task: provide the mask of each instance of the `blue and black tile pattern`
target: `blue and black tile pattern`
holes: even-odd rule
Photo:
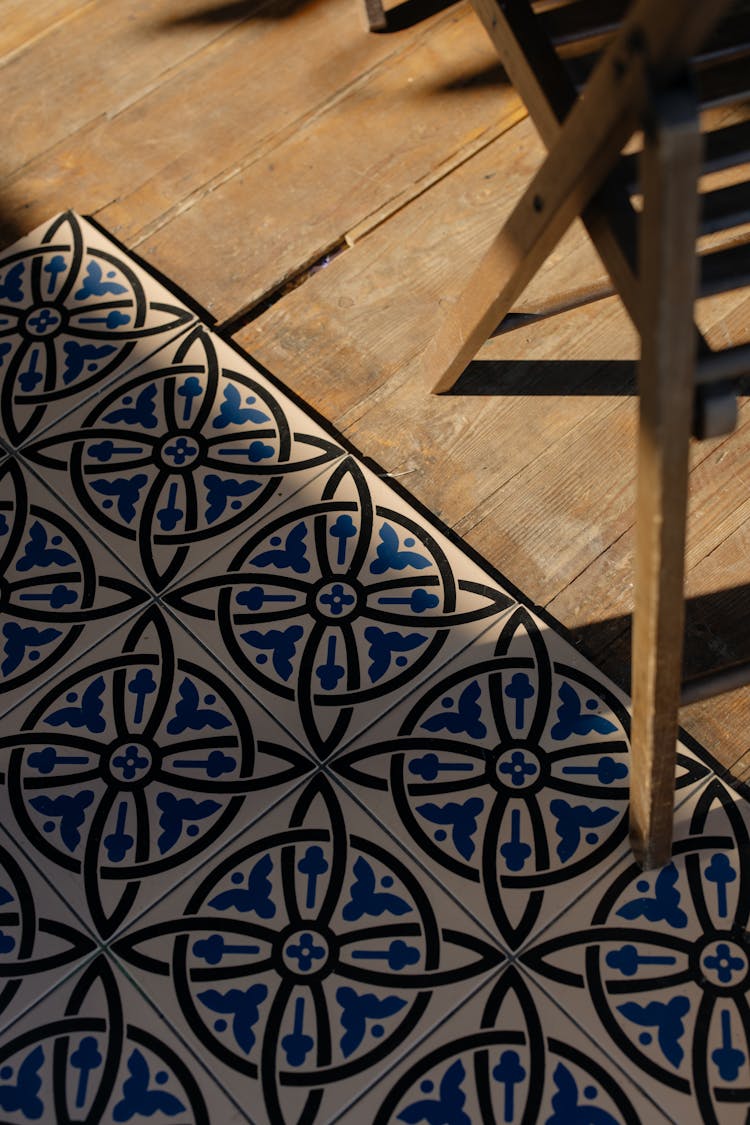
[[[94,225],[68,213],[30,235],[0,258],[0,808],[0,1119],[4,1122],[300,1125],[336,1121],[459,1125],[746,1121],[750,1104],[750,820],[747,803],[695,745],[679,749],[675,855],[664,870],[644,875],[634,866],[627,846],[628,701],[507,584],[465,552],[422,510],[388,485],[264,372],[208,328],[190,303],[152,276]]]

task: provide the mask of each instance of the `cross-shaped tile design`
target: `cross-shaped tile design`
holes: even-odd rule
[[[746,800],[693,744],[680,747],[674,860],[661,871],[643,875],[631,861],[627,839],[628,701],[492,568],[480,566],[419,506],[368,468],[278,382],[204,324],[200,314],[93,225],[68,212],[7,250],[0,261],[0,1112],[3,1122],[298,1125],[338,1121],[387,1125],[744,1123],[750,1106],[750,821]]]

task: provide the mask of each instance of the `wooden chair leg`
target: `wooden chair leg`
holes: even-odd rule
[[[632,697],[631,844],[636,858],[644,869],[662,866],[671,856],[675,769],[684,621],[684,563],[689,445],[694,389],[695,345],[693,306],[697,283],[695,244],[698,220],[697,183],[700,169],[701,147],[696,103],[689,89],[678,87],[656,97],[653,127],[648,127],[642,160],[644,208],[640,223],[639,264],[642,297],[640,330],[642,347],[639,371],[640,421],[638,455]]]
[[[363,7],[363,13],[366,26],[369,31],[381,31],[386,29],[387,25],[387,18],[383,7],[382,0],[364,0]]]

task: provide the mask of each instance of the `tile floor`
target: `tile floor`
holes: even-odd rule
[[[658,873],[640,874],[626,847],[628,701],[492,571],[482,567],[253,364],[201,323],[199,310],[146,272],[98,228],[68,213],[8,250],[0,263],[2,647],[0,714],[0,1106],[3,1122],[300,1123],[530,1123],[745,1122],[750,1104],[750,857],[747,804],[696,746],[681,750],[674,862]]]

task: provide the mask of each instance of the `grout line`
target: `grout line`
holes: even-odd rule
[[[515,960],[516,951],[509,949],[502,941],[501,936],[491,929],[444,883],[422,857],[409,850],[407,845],[385,821],[381,821],[369,807],[348,785],[345,781],[329,769],[329,761],[322,765],[321,771],[331,784],[344,791],[349,799],[361,808],[380,830],[398,846],[397,857],[406,854],[414,862],[469,919],[488,936],[492,944],[504,954],[509,965]],[[476,883],[476,887],[481,893],[481,885]]]
[[[287,726],[280,715],[271,711],[268,706],[253,690],[253,685],[242,679],[236,671],[221,659],[220,655],[211,649],[207,641],[189,627],[177,611],[159,602],[160,607],[206,654],[244,690],[260,708],[313,763],[318,768],[322,764],[310,747],[300,740]]]
[[[43,1004],[69,980],[73,977],[84,972],[94,959],[107,952],[102,946],[92,951],[87,957],[74,963],[69,971],[64,972],[62,976],[58,978],[39,996],[30,1002],[7,1023],[0,1025],[0,1037],[4,1038],[7,1032],[14,1028],[18,1022]]]
[[[422,1046],[474,999],[484,989],[489,990],[489,986],[504,973],[510,962],[506,962],[498,968],[492,970],[463,998],[431,1026],[394,1061],[392,1065],[375,1077],[371,1083],[351,1098],[347,1104],[336,1111],[333,1116],[329,1117],[325,1125],[335,1125],[351,1109],[377,1086],[391,1075],[395,1069],[404,1063],[408,1058],[413,1057]],[[428,1121],[425,1116],[421,1121]],[[442,1121],[448,1121],[445,1116]]]
[[[104,944],[107,948],[134,929],[143,919],[189,881],[197,879],[206,872],[208,867],[221,859],[238,841],[242,835],[256,829],[259,823],[300,789],[307,785],[314,777],[322,772],[320,765],[311,772],[293,781],[269,803],[262,808],[254,818],[243,820],[240,812],[228,828],[226,837],[216,841],[216,846],[206,854],[202,854],[198,863],[185,872],[177,881],[172,883],[161,893],[157,894],[153,901],[142,907],[138,913],[124,921],[121,925]]]
[[[110,639],[115,633],[124,628],[137,617],[149,609],[156,602],[152,594],[148,599],[136,606],[119,620],[103,636],[91,641],[84,649],[74,646],[68,651],[74,653],[70,658],[54,666],[47,677],[40,682],[34,684],[26,694],[11,705],[8,710],[0,713],[0,718],[3,722],[17,712],[19,708],[30,705],[32,698],[39,697],[59,678],[72,668],[75,663],[84,659],[95,649]]]
[[[115,973],[124,977],[152,1011],[170,1030],[175,1038],[198,1063],[220,1091],[250,1125],[256,1125],[255,1121],[248,1115],[231,1090],[220,1081],[215,1070],[211,1069],[206,1059],[193,1048],[174,1019],[175,1011],[173,1008],[169,1013],[160,1007],[128,966],[122,962],[114,951],[107,949],[106,954]],[[177,1005],[177,1012],[182,1012]]]
[[[477,634],[468,638],[465,644],[451,655],[447,656],[442,663],[425,672],[425,676],[417,681],[411,681],[405,694],[400,695],[387,707],[355,732],[351,733],[325,760],[326,767],[352,747],[353,743],[359,740],[403,704],[443,675],[453,662],[458,661],[473,645],[477,644],[506,617],[510,617],[520,604],[514,600],[510,605],[497,611],[496,615],[490,619],[488,624]]]
[[[666,1114],[662,1106],[655,1102],[653,1096],[636,1081],[635,1075],[644,1073],[641,1069],[626,1070],[612,1055],[608,1055],[603,1049],[602,1044],[590,1030],[576,1019],[573,1013],[575,1009],[564,1006],[548,988],[525,966],[521,963],[517,968],[520,974],[533,984],[583,1036],[591,1042],[606,1058],[609,1063],[614,1065],[633,1087],[656,1108],[663,1113],[664,1119],[673,1125],[677,1125],[674,1118]],[[585,988],[585,996],[590,997],[589,991]]]

